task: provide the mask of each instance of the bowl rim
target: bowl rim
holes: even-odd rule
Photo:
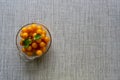
[[[28,60],[33,60],[37,58],[39,58],[46,54],[50,48],[52,43],[52,37],[50,32],[48,28],[43,24],[38,23],[34,22],[33,23],[29,23],[25,25],[22,26],[17,32],[16,37],[16,41],[15,39],[16,43],[16,46],[19,52],[20,53],[18,53],[21,58],[23,57],[20,55],[22,51],[20,49],[17,42],[17,39],[21,30],[22,30],[22,28],[32,24],[36,24],[41,25],[45,28],[45,31],[46,29],[50,37],[50,40],[49,45],[47,49],[43,54],[42,56],[35,56],[30,58],[30,57],[24,54],[21,54],[25,56],[24,57]]]

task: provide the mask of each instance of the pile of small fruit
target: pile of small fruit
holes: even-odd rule
[[[47,36],[48,33],[47,32],[43,27],[45,26],[39,24],[33,23],[34,24],[30,24],[26,26],[25,26],[21,29],[20,36],[21,37],[20,44],[22,46],[22,50],[26,55],[31,56],[41,56],[46,52],[47,46],[50,41],[50,37]]]

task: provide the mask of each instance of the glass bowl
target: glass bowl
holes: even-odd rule
[[[47,27],[42,24],[34,23],[31,23],[27,24],[21,27],[18,31],[16,37],[16,46],[18,50],[18,55],[26,61],[30,61],[35,59],[41,57],[41,56],[28,56],[23,52],[22,52],[21,48],[22,50],[22,45],[21,47],[20,42],[21,36],[20,38],[20,33],[23,27],[27,27],[29,25],[33,24],[42,25],[42,27],[45,31],[46,29],[47,34],[46,34],[49,38],[50,36],[50,41],[47,45],[46,50],[42,55],[43,57],[43,55],[47,53],[51,45],[52,41],[51,33],[50,32]]]

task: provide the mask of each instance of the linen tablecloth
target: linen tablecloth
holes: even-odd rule
[[[0,80],[120,80],[120,0],[0,0],[0,56]],[[24,62],[18,55],[18,51],[16,47],[15,41],[16,34],[19,29],[24,25],[31,22],[35,22],[45,24],[50,31],[52,35],[53,42],[51,47],[48,53],[42,57],[40,59],[38,62],[34,61],[29,63]]]

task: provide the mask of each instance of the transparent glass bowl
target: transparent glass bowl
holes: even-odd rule
[[[31,56],[31,57],[26,55],[25,53],[21,51],[22,47],[20,44],[20,38],[21,40],[20,33],[22,28],[32,24],[34,23],[28,23],[30,24],[27,24],[21,27],[18,31],[16,37],[16,46],[18,50],[18,55],[26,61],[30,61],[35,59],[41,57],[41,56]],[[49,38],[50,36],[50,41],[47,45],[46,50],[43,54],[42,57],[43,55],[47,53],[50,47],[52,42],[52,38],[50,33],[47,27],[42,24],[35,23],[36,24],[44,26],[42,28],[47,31],[47,34],[46,34]]]

